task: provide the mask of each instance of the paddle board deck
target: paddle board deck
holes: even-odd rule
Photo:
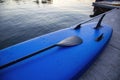
[[[68,37],[73,36],[79,36],[82,40],[83,42],[80,44],[76,46],[68,47],[61,47],[57,46],[32,57],[20,62],[3,69],[0,70],[0,79],[3,80],[67,80],[74,79],[81,75],[86,70],[96,57],[98,55],[99,55],[102,50],[109,40],[112,34],[112,29],[108,26],[103,24],[101,28],[97,29],[92,28],[98,23],[90,23],[88,24],[83,24],[81,28],[79,29],[74,30],[73,27],[61,30],[54,32],[35,38],[18,44],[4,49],[0,51],[0,66],[5,64],[9,62],[20,58],[24,56],[45,48],[51,45],[55,44],[60,41]],[[102,37],[99,36],[102,35]]]

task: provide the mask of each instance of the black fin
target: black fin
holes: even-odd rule
[[[103,19],[106,14],[103,14],[101,18],[99,20],[96,26],[96,27],[93,28],[95,29],[99,29],[97,28],[101,27],[101,23]]]
[[[82,26],[81,25],[82,24],[77,25],[74,29],[78,29]]]
[[[97,42],[103,39],[103,33],[100,35],[95,39]]]

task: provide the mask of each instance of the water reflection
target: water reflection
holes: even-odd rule
[[[86,7],[86,4],[90,3],[96,0],[53,0],[55,1],[51,0],[0,0],[0,3],[2,3],[6,2],[7,4],[11,4],[16,3],[20,5],[20,3],[23,7],[25,5],[22,5],[22,3],[26,3],[31,5],[31,7],[35,2],[37,5],[44,4],[52,4],[56,6],[64,6],[62,7],[67,6],[73,6],[78,4],[82,4],[83,5],[84,3]],[[31,4],[31,3],[32,3],[33,4]],[[15,5],[16,4],[14,4],[14,5]],[[79,5],[79,6],[80,6],[80,5]]]
[[[53,2],[53,0],[34,0],[36,1],[32,0],[6,0],[6,3],[7,2],[17,2],[15,3],[20,4],[21,2],[25,2],[23,3],[28,2],[26,3],[31,2],[35,2],[38,6],[41,2],[41,4],[52,4]],[[5,0],[0,0],[0,3],[4,3],[5,2]]]
[[[23,0],[12,0],[14,1],[19,5],[21,4],[19,3]]]
[[[89,19],[89,14],[91,14],[93,8],[91,5],[93,0],[43,0],[45,1],[41,0],[0,0],[1,4],[0,5],[0,36],[3,38],[0,38],[0,48],[4,48],[17,43],[27,40],[31,38],[39,36],[57,30],[69,27],[87,19]],[[7,33],[4,33],[5,32]]]
[[[49,3],[47,4],[52,4],[53,0],[42,0],[41,3],[45,4]]]
[[[40,4],[40,1],[39,0],[35,0],[37,1],[33,1],[38,5]]]
[[[38,0],[34,0],[36,1],[32,1],[35,2],[38,6],[41,2],[41,4],[52,4],[53,2],[53,0],[40,0],[42,1]]]
[[[0,1],[0,3],[3,3],[5,1],[1,0]]]

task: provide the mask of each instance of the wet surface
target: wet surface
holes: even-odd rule
[[[93,0],[0,0],[0,38],[0,49],[2,49],[15,44],[25,41],[38,36],[61,29],[69,27],[84,20],[89,19],[89,15],[92,14],[92,10],[93,8],[91,5]]]

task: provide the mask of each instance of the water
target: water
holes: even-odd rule
[[[82,21],[86,20],[90,18],[89,15],[92,14],[93,8],[91,5],[94,0],[0,0],[0,37],[1,35],[0,42],[0,49],[6,48],[7,47],[24,41],[41,35],[45,34],[61,29],[69,27]]]

